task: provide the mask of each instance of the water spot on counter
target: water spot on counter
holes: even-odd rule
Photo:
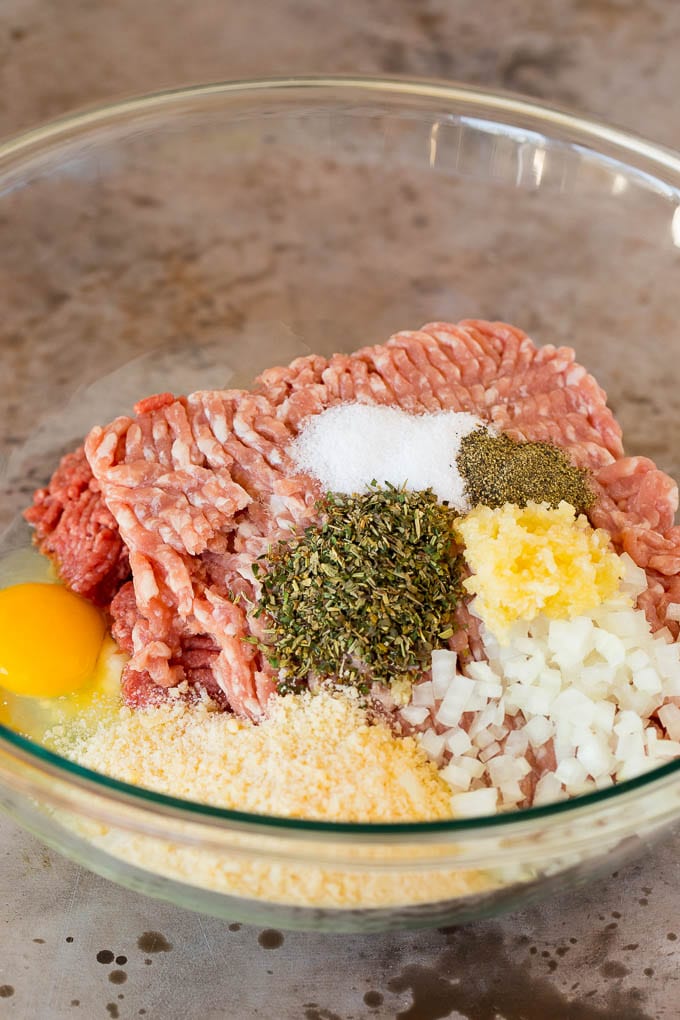
[[[379,992],[371,990],[366,992],[363,998],[364,1003],[370,1008],[377,1008],[383,1003],[384,999],[383,995]]]
[[[551,955],[550,951],[548,950],[543,950],[541,953],[541,957],[546,959],[550,957]]]
[[[621,913],[617,911],[613,911],[611,915],[612,917],[616,919],[620,919],[623,915]]]
[[[638,949],[639,947],[639,943],[631,943],[624,946],[623,945],[623,950],[626,951],[634,951]]]
[[[114,970],[108,975],[108,979],[111,983],[120,985],[127,981],[127,973],[122,970]]]
[[[232,932],[236,932],[240,930],[241,930],[242,925],[239,923],[232,923],[228,925],[228,930]]]
[[[575,945],[578,943],[578,939],[574,937],[570,937],[569,940],[569,941],[571,945]]]
[[[387,987],[392,991],[398,993],[410,991],[412,995],[412,1006],[396,1015],[401,1020],[435,1020],[449,1016],[454,1009],[460,1010],[461,1004],[460,985],[452,983],[440,975],[435,969],[418,965],[407,965],[401,974],[387,981]]]
[[[649,901],[646,897],[643,897],[638,899],[638,901],[639,905],[643,906],[647,906]]]
[[[618,923],[616,922],[610,922],[610,923],[606,925],[605,930],[609,931],[613,931],[617,929],[618,927]]]
[[[113,1003],[107,1003],[106,1008],[107,1011],[112,1020],[118,1020],[119,1016],[119,1009],[117,1004],[112,1002]]]
[[[266,973],[271,976],[273,975],[273,970],[269,969],[268,970],[267,968]]]
[[[70,1005],[73,1007],[79,1007],[80,1005],[80,1000],[76,999],[72,999]]]
[[[119,993],[117,997],[119,1001],[120,1000],[124,1000],[125,997],[123,993]]]
[[[380,65],[383,70],[389,73],[399,73],[404,72],[407,68],[407,53],[404,41],[397,39],[387,41],[383,54],[380,57]]]
[[[107,965],[114,961],[114,954],[111,950],[105,949],[99,951],[96,955],[97,960],[100,964]]]
[[[152,965],[153,961],[151,960],[153,959],[147,958],[144,960],[144,964],[147,965]]]
[[[115,963],[119,966],[124,966],[128,961],[127,957],[123,955],[120,955],[115,958]]]
[[[548,969],[550,973],[554,972],[558,967],[558,962],[554,960],[549,960],[547,966],[548,964]]]
[[[652,977],[655,973],[654,968],[650,967],[646,967],[643,971],[644,975],[648,977]]]
[[[634,996],[615,983],[607,988],[607,1007],[588,1003],[583,1000],[603,991],[601,986],[575,1000],[553,986],[549,977],[532,977],[526,966],[506,944],[502,930],[489,924],[482,927],[461,927],[458,937],[453,939],[431,967],[409,964],[387,981],[387,988],[396,994],[410,993],[411,1004],[395,1015],[400,1020],[437,1020],[448,1017],[454,1012],[467,1020],[496,1020],[500,1015],[506,1020],[541,1020],[566,1016],[587,1020],[653,1020],[640,1009],[639,993]],[[596,939],[596,954],[610,948],[611,935],[607,933]],[[484,959],[488,965],[479,969],[479,959]]]
[[[618,961],[613,960],[611,961],[606,961],[600,968],[600,973],[606,978],[621,978],[630,974],[630,970],[622,963]]]
[[[645,895],[649,895],[652,893],[652,889],[653,888],[644,886],[643,885],[642,890]]]
[[[65,938],[66,943],[73,943],[74,939],[72,936],[69,936]]]
[[[316,1007],[316,1004],[309,1004],[305,1010],[304,1014],[305,1020],[343,1020],[337,1014],[328,1009]]]
[[[556,948],[556,956],[563,957],[570,951],[570,947],[565,945],[561,945]]]
[[[677,934],[673,932],[669,932],[666,936],[667,940],[672,941],[676,941],[678,937]]]
[[[148,931],[140,935],[137,941],[137,945],[139,949],[146,953],[155,954],[162,952],[168,952],[172,950],[173,946],[160,932],[154,931]]]
[[[278,949],[284,942],[284,936],[280,931],[273,929],[265,929],[258,935],[258,943],[263,949],[270,950]]]
[[[161,206],[162,202],[152,195],[145,194],[133,194],[129,196],[129,199],[132,204],[142,208],[148,207],[152,208]]]
[[[14,987],[8,984],[0,985],[0,998],[8,998],[14,995],[15,991]]]

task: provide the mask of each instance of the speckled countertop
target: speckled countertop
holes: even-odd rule
[[[323,936],[266,932],[201,917],[123,890],[58,857],[8,822],[0,820],[0,1016],[26,1020],[69,1018],[280,1018],[284,1020],[362,1020],[369,1018],[500,1020],[676,1020],[680,1012],[680,839],[676,836],[633,865],[583,889],[507,917],[452,930],[381,936]],[[661,0],[491,0],[475,5],[443,0],[350,0],[333,5],[312,0],[276,0],[268,4],[173,0],[116,0],[108,5],[86,0],[5,0],[0,11],[0,134],[5,135],[89,102],[185,82],[297,71],[350,71],[437,76],[519,91],[618,122],[671,146],[680,144],[677,96],[680,89],[680,6]]]

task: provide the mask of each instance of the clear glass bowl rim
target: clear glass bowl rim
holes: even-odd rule
[[[327,102],[338,98],[345,108],[348,101],[362,99],[442,101],[453,105],[458,116],[468,110],[492,122],[494,114],[511,134],[513,117],[538,130],[542,126],[570,143],[590,150],[598,156],[629,157],[624,166],[634,172],[653,173],[668,190],[680,189],[680,154],[627,131],[512,94],[425,79],[309,75],[226,81],[165,90],[88,108],[59,118],[0,142],[0,196],[3,174],[11,173],[38,151],[48,149],[82,133],[150,114],[177,111],[184,105],[219,99],[263,97],[272,102],[293,91],[313,93]],[[77,789],[102,795],[112,804],[150,810],[155,815],[227,829],[270,831],[274,835],[367,837],[392,835],[425,841],[447,835],[468,839],[475,834],[530,831],[538,820],[559,816],[560,820],[577,817],[618,801],[626,801],[680,779],[680,759],[603,790],[553,804],[479,818],[411,823],[342,823],[253,814],[180,799],[124,783],[71,762],[0,724],[0,753],[36,770],[42,781],[50,777]],[[23,785],[44,799],[44,783],[25,779]]]

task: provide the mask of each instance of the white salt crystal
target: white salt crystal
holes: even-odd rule
[[[471,413],[450,411],[413,415],[394,407],[346,402],[309,417],[288,452],[298,467],[318,479],[325,490],[351,494],[366,491],[374,479],[380,486],[386,482],[412,490],[432,489],[439,499],[460,510],[467,509],[464,480],[455,464],[463,436],[485,425]]]

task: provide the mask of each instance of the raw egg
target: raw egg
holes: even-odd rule
[[[0,590],[0,686],[18,695],[42,698],[55,697],[71,693],[84,685],[92,677],[106,629],[102,616],[91,604],[59,584],[39,583],[22,583]]]

